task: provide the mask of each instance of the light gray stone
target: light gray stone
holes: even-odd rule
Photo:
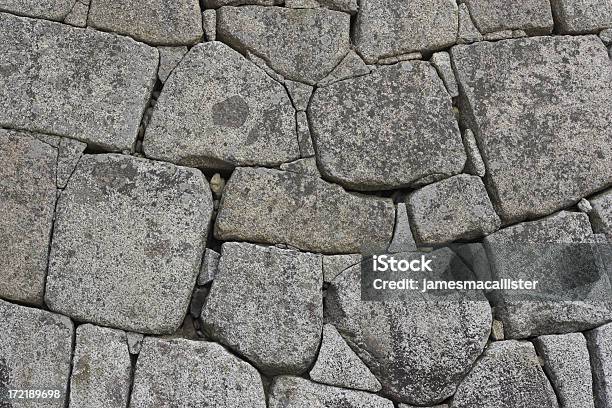
[[[469,9],[465,3],[461,3],[459,6],[459,22],[458,35],[457,42],[461,44],[467,44],[482,41],[483,37],[474,24],[469,12]]]
[[[347,408],[394,408],[393,402],[373,394],[365,392],[333,387],[315,383],[302,378],[296,377],[283,376],[275,378],[270,391],[269,404],[269,408],[336,408],[340,407]]]
[[[513,3],[509,3],[504,0],[465,0],[473,20],[480,32],[484,34],[507,30],[523,30],[530,35],[543,35],[550,34],[553,29],[554,22],[549,0],[529,0]]]
[[[487,169],[486,183],[497,212],[506,224],[530,218],[540,217],[576,203],[579,199],[612,183],[612,145],[608,142],[612,137],[610,122],[612,115],[612,72],[606,51],[600,40],[594,36],[573,37],[557,36],[520,39],[453,47],[451,54],[463,97],[462,110],[467,127],[473,130]],[[538,141],[534,144],[533,134],[538,134]]]
[[[404,402],[421,406],[439,403],[451,396],[458,384],[481,353],[489,336],[491,324],[491,310],[483,294],[474,291],[470,296],[458,292],[422,298],[425,294],[406,291],[406,298],[377,301],[362,301],[361,284],[361,265],[356,265],[337,277],[327,291],[326,304],[326,322],[333,324],[351,347],[370,369],[383,386],[382,393],[398,402]],[[445,248],[430,254],[434,271],[443,271],[449,268],[466,269],[449,249]],[[409,276],[418,280],[426,277],[432,280],[432,274]]]
[[[307,116],[306,112],[296,112],[296,121],[298,141],[300,152],[301,157],[311,157],[315,156],[315,152]]]
[[[216,11],[212,9],[208,9],[203,11],[202,15],[203,21],[203,29],[205,37],[207,41],[216,41]]]
[[[599,36],[603,43],[607,46],[608,46],[612,45],[612,27],[608,29],[602,30],[599,34]]]
[[[380,391],[382,387],[380,383],[367,367],[351,349],[346,343],[334,326],[330,324],[323,325],[323,335],[320,350],[315,364],[309,373],[310,379],[317,382],[338,387],[375,392]]]
[[[407,53],[389,57],[381,58],[376,61],[376,64],[381,65],[392,65],[402,61],[406,61],[413,60],[422,59],[423,55],[419,52],[410,52],[412,53]]]
[[[232,355],[221,346],[214,343],[181,339],[166,340],[146,337],[137,363],[130,408],[171,407],[230,408],[240,407],[265,408],[266,404],[261,378],[256,369]]]
[[[70,386],[70,408],[88,407],[126,408],[128,403],[131,383],[131,361],[125,332],[117,330],[86,324],[78,327],[76,331],[76,342]]]
[[[477,361],[474,367],[457,389],[450,408],[470,408],[475,407],[484,408],[515,407],[557,408],[558,404],[552,387],[541,367],[532,344],[514,341],[492,342],[485,351],[483,357]]]
[[[486,174],[486,167],[482,158],[475,138],[473,133],[470,129],[466,129],[463,134],[463,141],[467,157],[466,163],[464,168],[464,172],[470,174],[483,178]]]
[[[357,12],[359,7],[358,0],[318,0],[319,4],[324,7],[334,10],[342,11],[353,14]]]
[[[217,38],[239,50],[248,50],[266,60],[273,69],[288,79],[313,85],[331,72],[346,55],[350,48],[349,34],[350,16],[345,13],[323,9],[294,9],[275,7],[245,6],[243,7],[223,7],[217,11]]]
[[[293,172],[316,177],[321,177],[317,167],[316,160],[314,157],[308,157],[306,158],[297,160],[292,162],[281,164],[280,167],[281,170]]]
[[[594,232],[605,234],[609,237],[612,237],[612,188],[589,198],[593,211],[589,212],[589,216]]]
[[[284,2],[284,6],[288,8],[301,9],[315,8],[319,8],[320,6],[319,2],[316,0],[287,0]]]
[[[88,18],[88,26],[106,31],[110,31],[129,36],[137,40],[156,45],[188,45],[197,43],[203,37],[202,16],[198,0],[150,0],[142,1],[120,0],[91,0]]]
[[[402,404],[398,404],[398,407],[401,408],[420,408],[412,405]],[[437,405],[429,407],[427,408],[449,408],[449,405],[445,404],[440,404],[442,405]]]
[[[143,147],[147,157],[163,160],[195,167],[226,168],[236,165],[261,165],[272,166],[299,158],[299,149],[296,136],[294,110],[285,89],[237,52],[220,42],[207,42],[193,47],[175,70],[165,85],[157,103],[150,123],[146,130]]]
[[[0,43],[0,64],[3,68],[0,72],[0,126],[23,129],[75,138],[113,151],[130,150],[135,141],[142,116],[154,83],[158,62],[157,50],[129,39],[111,34],[76,28],[57,23],[18,17],[0,13],[0,32],[3,39]]]
[[[134,355],[139,354],[142,347],[142,343],[144,339],[144,335],[139,333],[129,332],[126,333],[129,353]]]
[[[453,115],[451,100],[434,68],[428,62],[405,62],[392,66],[378,67],[372,74],[338,82],[315,91],[308,113],[319,167],[324,176],[347,187],[362,190],[373,190],[388,189],[410,186],[424,179],[438,180],[460,172],[463,168],[466,158],[457,123]]]
[[[44,285],[48,258],[48,250],[56,198],[56,179],[57,149],[23,132],[0,130],[0,207],[0,291],[0,298],[41,306],[43,302]]]
[[[222,249],[222,255],[219,265],[219,270],[202,313],[203,328],[211,338],[229,347],[248,360],[265,373],[270,375],[287,374],[300,374],[310,367],[316,357],[321,335],[323,314],[322,285],[323,281],[321,259],[318,255],[245,243],[224,243]]]
[[[197,170],[127,156],[111,155],[84,155],[58,202],[50,259],[45,300],[49,308],[77,319],[144,333],[171,333],[179,327],[186,312],[199,269],[212,210],[212,196],[203,175]]]
[[[593,377],[593,388],[596,408],[608,407],[612,405],[612,322],[602,326],[587,332],[585,334],[590,355]]]
[[[72,322],[66,317],[41,310],[16,305],[0,300],[0,368],[0,397],[4,405],[13,408],[39,407],[44,408],[64,408],[67,401],[67,390],[70,372],[74,328]],[[21,390],[59,390],[60,397],[34,401],[29,400],[8,400],[8,390]]]
[[[475,239],[496,231],[500,226],[501,221],[494,210],[482,180],[476,176],[461,174],[427,186],[415,191],[409,195],[406,201],[409,216],[417,242],[427,244],[440,244],[457,240],[466,240]]]
[[[342,255],[325,255],[322,257],[323,265],[323,270],[324,282],[331,283],[338,275],[346,270],[351,267],[361,262],[362,258],[360,254],[344,254]]]
[[[58,21],[62,21],[70,12],[76,0],[0,0],[0,11],[5,11],[14,14],[26,16],[35,18],[39,18]]]
[[[87,23],[87,18],[89,11],[91,0],[76,0],[71,10],[67,16],[63,20],[64,23],[74,26],[79,27],[86,27]]]
[[[551,0],[552,10],[555,17],[557,31],[566,34],[574,34],[595,33],[603,29],[612,28],[612,1],[608,0]]]
[[[393,238],[387,251],[392,253],[401,252],[413,251],[417,249],[416,244],[411,229],[407,212],[406,203],[398,203],[396,209],[396,217]]]
[[[506,338],[517,339],[549,334],[560,334],[586,330],[602,324],[612,319],[612,310],[610,306],[611,288],[605,269],[600,266],[589,244],[595,242],[587,216],[582,213],[573,213],[564,211],[537,221],[520,223],[487,236],[484,241],[494,280],[513,279],[536,280],[540,285],[534,290],[524,292],[508,290],[496,291],[496,296],[490,300],[497,306],[498,318],[503,321]]]
[[[223,6],[242,6],[249,5],[272,6],[279,6],[283,4],[283,0],[210,0],[205,3],[206,8],[212,8],[216,9]]]
[[[159,46],[158,49],[160,56],[160,63],[157,74],[159,79],[162,83],[166,82],[169,76],[172,72],[178,65],[188,51],[186,46],[171,47],[173,46]]]
[[[313,87],[309,85],[302,83],[289,80],[284,81],[285,87],[286,87],[294,106],[297,111],[304,111],[306,110],[311,96],[313,91]]]
[[[361,0],[354,28],[354,41],[357,50],[367,63],[374,63],[381,58],[418,51],[429,51],[443,49],[455,43],[458,29],[458,6],[454,0],[419,0],[407,2],[400,0],[387,1],[383,0]]]
[[[285,78],[272,69],[266,60],[248,50],[246,50],[245,54],[247,58],[265,72],[271,78],[277,82],[284,84],[285,82]]]
[[[513,30],[501,30],[503,31],[498,31],[484,34],[483,39],[486,41],[496,41],[513,38],[514,34]]]
[[[326,182],[318,178],[290,172],[259,168],[237,168],[232,175],[225,190],[215,226],[215,236],[222,240],[241,240],[266,243],[284,243],[307,251],[327,253],[358,253],[364,247],[375,247],[386,248],[392,235],[395,213],[392,200],[355,195],[345,192],[341,187]]]
[[[66,187],[66,185],[82,155],[87,147],[87,144],[74,139],[65,138],[61,138],[58,148],[57,167],[56,183],[58,188],[62,189]]]
[[[459,95],[458,85],[451,64],[450,55],[446,52],[438,52],[433,54],[430,60],[431,64],[435,67],[439,75],[443,81],[446,88],[448,92],[451,97],[455,97]]]
[[[372,71],[365,63],[358,54],[351,50],[350,50],[344,58],[334,69],[331,73],[318,82],[318,87],[326,86],[342,80],[353,78],[371,73]]]
[[[535,345],[539,355],[544,361],[544,369],[550,380],[557,396],[560,408],[570,408],[575,407],[594,408],[591,368],[586,340],[582,333],[574,333],[570,334],[541,336],[535,339]]]
[[[198,285],[205,285],[213,281],[218,271],[218,266],[220,258],[220,254],[212,249],[206,248],[203,259],[201,268],[200,273],[198,277]]]
[[[593,209],[589,201],[583,198],[578,202],[577,207],[581,212],[588,214],[593,210]]]

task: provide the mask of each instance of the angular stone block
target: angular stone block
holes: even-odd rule
[[[387,67],[379,67],[372,74],[338,82],[319,89],[315,92],[308,111],[319,167],[325,176],[348,187],[361,190],[378,190],[409,186],[423,180],[434,181],[460,172],[464,166],[466,158],[458,126],[453,114],[451,100],[441,80],[433,67],[428,62],[403,62]]]
[[[0,298],[42,306],[50,237],[56,198],[56,171],[58,150],[24,132],[0,130],[0,207],[0,256]]]
[[[146,337],[137,362],[130,408],[171,407],[233,408],[237,407],[266,408],[266,401],[260,375],[255,368],[227,352],[222,346],[214,343],[181,339],[162,339]]]
[[[567,34],[574,34],[595,33],[604,29],[612,28],[612,1],[608,0],[551,0],[552,10],[554,14],[558,31]]]
[[[523,30],[529,35],[543,35],[550,34],[553,29],[554,22],[549,0],[529,0],[509,3],[504,0],[465,0],[473,20],[480,32],[484,34],[508,30]]]
[[[127,156],[111,155],[84,155],[59,200],[51,251],[45,301],[49,308],[81,320],[143,333],[172,333],[182,324],[199,270],[213,204],[209,188],[203,175],[197,170]]]
[[[612,403],[612,322],[585,333],[590,356],[593,376],[593,388],[596,408],[609,407]]]
[[[364,248],[386,248],[392,236],[395,213],[392,200],[350,194],[338,186],[326,182],[318,178],[301,174],[261,168],[237,168],[233,173],[225,189],[215,227],[215,236],[222,240],[239,240],[275,244],[282,243],[291,245],[306,251],[329,253],[358,253]]]
[[[323,9],[290,9],[277,7],[246,6],[242,7],[222,7],[217,12],[217,38],[233,47],[242,51],[249,51],[266,60],[273,69],[288,79],[313,85],[326,76],[340,63],[350,49],[350,16],[345,13]]]
[[[188,51],[187,46],[159,46],[158,50],[160,54],[160,64],[158,70],[158,78],[163,84],[167,80],[169,76],[181,61],[185,55]]]
[[[149,157],[191,166],[215,168],[230,168],[235,165],[259,165],[272,166],[298,158],[300,154],[296,134],[294,110],[284,87],[270,78],[261,69],[221,42],[209,42],[193,47],[175,70],[165,85],[156,105],[151,121],[146,130],[144,141],[144,152]]]
[[[39,18],[48,20],[61,21],[69,14],[76,0],[0,0],[0,10],[14,14],[26,16],[34,18]]]
[[[474,131],[487,171],[485,181],[497,211],[506,224],[530,218],[540,217],[576,203],[579,199],[612,184],[612,152],[610,119],[612,115],[612,72],[605,47],[596,36],[573,37],[556,36],[520,39],[453,47],[451,54],[462,91],[462,111],[468,127]]]
[[[321,336],[323,313],[321,256],[317,255],[244,243],[224,243],[219,269],[202,314],[202,321],[205,332],[215,340],[231,348],[251,362],[268,375],[288,374],[299,374],[305,371],[315,360]]]
[[[594,231],[598,233],[606,234],[608,237],[612,237],[612,189],[610,189],[589,198],[592,209],[589,213],[589,217]]]

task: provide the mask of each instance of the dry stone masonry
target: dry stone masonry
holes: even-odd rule
[[[0,408],[608,408],[612,405],[612,0],[57,0],[0,0]],[[374,298],[366,283],[373,253],[395,257],[427,257],[433,266],[396,275],[417,280],[538,280],[538,290],[388,291]]]

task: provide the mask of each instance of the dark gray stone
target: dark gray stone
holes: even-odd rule
[[[593,376],[593,388],[596,408],[606,408],[612,405],[612,322],[585,333],[590,356]]]
[[[372,74],[338,82],[315,91],[308,113],[320,170],[326,177],[351,188],[362,190],[389,189],[414,185],[423,179],[437,180],[460,172],[464,166],[466,158],[457,123],[453,115],[451,100],[441,80],[433,67],[429,63],[418,61],[377,68]]]
[[[612,1],[608,0],[551,0],[552,9],[555,16],[558,31],[567,34],[575,34],[594,33],[607,28],[612,28]]]
[[[612,137],[610,122],[612,115],[612,72],[605,48],[596,36],[573,37],[556,36],[520,39],[453,47],[451,53],[463,96],[462,111],[468,127],[474,131],[487,171],[485,181],[497,211],[504,222],[509,223],[542,216],[577,203],[579,199],[612,183],[612,151],[609,141]],[[537,143],[532,135],[538,135]]]
[[[523,30],[529,35],[543,35],[550,34],[553,29],[554,22],[549,0],[525,0],[520,2],[510,3],[504,0],[465,0],[473,20],[481,33],[490,33],[507,30]]]
[[[392,236],[395,213],[392,200],[357,195],[348,193],[339,186],[325,182],[319,178],[296,173],[260,168],[237,168],[233,173],[225,189],[215,227],[215,236],[222,240],[241,240],[275,244],[284,243],[307,251],[329,253],[359,253],[363,247],[386,248]]]
[[[212,210],[212,197],[205,179],[199,171],[127,156],[113,155],[84,155],[59,200],[52,244],[45,300],[49,308],[77,319],[144,333],[173,333],[180,325],[186,312],[199,269]]]

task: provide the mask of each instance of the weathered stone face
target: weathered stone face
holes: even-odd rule
[[[593,372],[593,388],[595,401],[597,407],[604,407],[612,404],[612,383],[610,380],[612,377],[612,322],[587,332],[585,334],[590,355]]]
[[[591,33],[595,33],[607,28],[612,28],[612,2],[609,0],[551,0],[552,9],[557,23],[558,29],[561,33],[570,34]]]
[[[58,21],[62,21],[70,12],[76,0],[0,0],[0,10],[7,12],[30,17]]]
[[[82,158],[59,201],[51,251],[45,301],[49,308],[81,320],[144,333],[171,333],[179,327],[184,317],[199,269],[212,208],[212,197],[204,176],[197,170],[120,155],[86,155]]]
[[[216,168],[225,168],[237,165],[262,165],[271,166],[296,159],[300,156],[296,133],[295,113],[285,89],[260,69],[237,52],[220,42],[212,42],[195,46],[184,58],[165,85],[157,103],[152,119],[145,134],[144,149],[147,156],[186,165]]]
[[[137,40],[156,45],[187,45],[197,43],[203,35],[202,24],[202,16],[198,0],[150,0],[142,1],[120,0],[92,0],[88,16],[88,25],[95,28],[130,36]]]
[[[434,181],[460,172],[464,166],[466,158],[457,123],[452,112],[451,99],[434,68],[427,62],[407,62],[388,67],[379,67],[372,74],[336,83],[316,90],[309,108],[309,117],[320,170],[325,176],[347,187],[362,190],[376,190],[402,187],[412,185],[423,179]]]
[[[492,342],[481,358],[458,388],[452,400],[451,408],[467,408],[478,407],[482,408],[517,407],[530,407],[557,408],[558,404],[552,387],[542,369],[531,343],[512,341]]]
[[[214,408],[227,408],[242,407],[265,408],[266,402],[260,375],[253,367],[227,352],[222,346],[214,343],[181,339],[161,339],[146,337],[138,358],[130,407],[139,408],[170,406]]]
[[[340,187],[311,176],[290,172],[259,168],[236,168],[225,189],[215,227],[215,236],[222,240],[240,240],[273,244],[285,243],[307,251],[327,253],[358,253],[363,248],[386,248],[392,236],[395,213],[392,200],[354,195],[346,192]]]
[[[29,304],[42,305],[49,244],[56,197],[56,169],[58,153],[57,149],[23,132],[0,130],[0,207],[0,256],[0,297]]]
[[[593,229],[596,233],[606,234],[608,237],[612,237],[612,189],[610,189],[589,198],[589,201],[592,206],[592,210],[589,215]]]
[[[47,408],[57,408],[64,407],[67,400],[66,394],[69,380],[72,348],[72,339],[74,330],[72,322],[66,317],[40,310],[19,306],[0,300],[0,369],[0,395],[8,400],[8,390],[27,390],[31,389],[58,390],[61,397],[36,401],[36,407]],[[20,403],[8,406],[27,406]]]
[[[333,70],[349,51],[349,34],[350,16],[345,13],[322,9],[289,9],[277,7],[245,6],[241,7],[222,7],[217,12],[217,38],[242,52],[249,51],[266,60],[272,68],[287,79],[313,84],[322,79]]]
[[[243,243],[224,243],[219,268],[202,314],[203,329],[214,339],[233,349],[267,374],[300,374],[310,367],[316,358],[321,336],[323,313],[322,285],[323,281],[321,257],[317,255]]]
[[[554,25],[552,13],[549,0],[530,0],[513,3],[509,3],[503,0],[466,0],[465,2],[476,25],[481,33],[490,33],[508,30],[522,30],[531,35],[543,35],[551,33]]]
[[[24,129],[74,138],[115,151],[130,149],[136,138],[141,118],[155,80],[158,58],[158,50],[116,35],[75,28],[62,24],[13,16],[0,13],[0,64],[3,68],[0,72],[0,126]]]
[[[480,43],[468,46],[455,46],[451,52],[464,100],[462,111],[478,142],[487,171],[485,181],[497,211],[504,222],[509,223],[542,216],[571,205],[583,197],[604,187],[612,182],[612,145],[609,141],[612,137],[612,72],[605,48],[596,36],[583,37],[543,37]]]
[[[457,3],[452,0],[421,0],[408,2],[401,0],[386,1],[382,0],[363,0],[360,5],[355,24],[353,40],[360,55],[369,63],[374,63],[380,58],[398,55],[418,51],[430,51],[445,48],[455,43],[458,29],[458,10]]]

